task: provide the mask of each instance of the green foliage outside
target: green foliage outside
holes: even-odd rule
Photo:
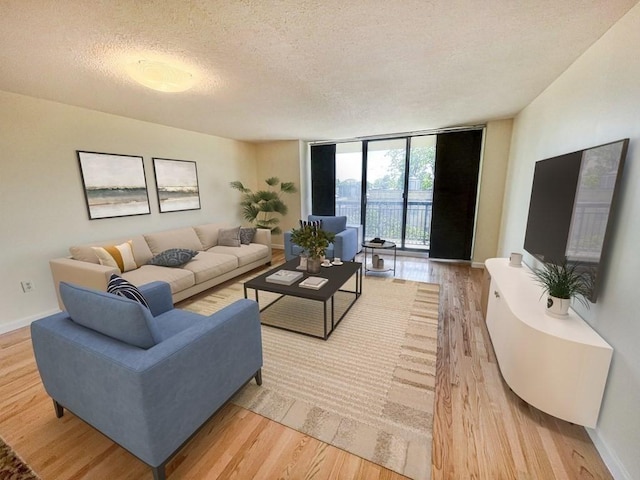
[[[274,234],[280,234],[282,231],[279,226],[281,217],[287,214],[288,208],[280,196],[284,193],[289,194],[298,192],[293,182],[280,182],[279,178],[272,177],[265,180],[269,189],[254,191],[247,188],[239,181],[230,182],[230,186],[243,194],[240,204],[242,208],[243,218],[258,227],[268,229]]]

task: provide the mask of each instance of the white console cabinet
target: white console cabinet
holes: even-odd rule
[[[526,402],[544,412],[567,421],[588,427],[596,426],[613,350],[587,323],[571,310],[567,318],[554,318],[545,313],[546,296],[542,297],[542,287],[535,281],[532,273],[526,266],[510,267],[508,259],[495,258],[486,260],[485,265],[491,277],[486,322],[502,376],[511,389]]]

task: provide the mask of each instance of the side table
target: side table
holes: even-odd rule
[[[364,260],[365,272],[387,272],[392,271],[395,277],[396,269],[397,248],[396,243],[389,241],[384,241],[384,243],[380,243],[368,241],[365,241],[361,243],[364,250]],[[388,267],[379,268],[375,265],[367,263],[367,254],[369,249],[373,260],[375,250],[390,250],[393,249],[393,267],[387,266]]]

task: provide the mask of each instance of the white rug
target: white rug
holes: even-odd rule
[[[414,479],[430,479],[432,431],[438,318],[438,285],[394,279],[365,277],[362,295],[327,341],[266,326],[262,328],[264,361],[262,387],[251,382],[231,401],[254,412]],[[261,313],[263,320],[299,328],[304,324],[314,328],[321,325],[321,303],[288,297],[277,302]],[[180,307],[208,315],[243,296],[242,283],[238,282]],[[336,296],[336,319],[349,299],[343,293]],[[273,295],[260,292],[261,307],[274,299]]]

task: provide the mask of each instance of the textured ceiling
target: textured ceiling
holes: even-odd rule
[[[512,116],[529,103],[637,2],[637,0],[323,0],[188,1],[184,0],[4,0],[0,2],[0,89],[152,122],[220,136],[253,141],[281,139],[337,139],[465,125]],[[193,73],[197,85],[189,92],[169,94],[152,91],[131,81],[124,71],[127,64],[140,59],[165,60]]]

